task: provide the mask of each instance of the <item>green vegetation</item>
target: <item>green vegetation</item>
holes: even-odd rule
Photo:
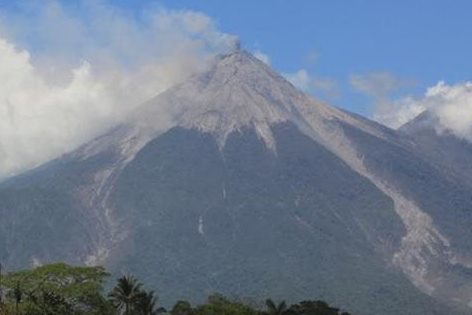
[[[27,270],[11,273],[2,277],[1,290],[0,315],[157,315],[163,313],[171,315],[350,315],[346,313],[340,313],[339,309],[333,308],[323,301],[305,301],[289,306],[284,301],[275,302],[270,299],[266,300],[265,307],[259,307],[235,300],[216,294],[209,297],[206,303],[195,307],[186,301],[177,301],[169,312],[158,305],[158,298],[153,291],[148,291],[134,276],[122,276],[108,294],[104,294],[104,284],[109,274],[101,267],[75,267],[60,263],[38,267],[32,270]]]

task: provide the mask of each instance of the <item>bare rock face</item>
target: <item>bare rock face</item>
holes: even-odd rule
[[[471,169],[472,152],[464,142],[455,150],[457,158],[443,158],[444,145],[450,143],[411,125],[396,131],[315,100],[299,91],[282,77],[245,51],[238,50],[230,54],[217,57],[207,70],[170,89],[140,106],[127,122],[71,153],[34,170],[0,184],[0,259],[13,268],[60,260],[85,264],[105,264],[116,272],[129,271],[160,290],[164,301],[186,298],[197,301],[214,292],[243,297],[248,296],[296,299],[322,298],[360,314],[444,314],[465,313],[472,296],[472,173],[461,173],[455,162],[459,160]]]

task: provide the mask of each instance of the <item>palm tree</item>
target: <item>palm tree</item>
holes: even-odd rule
[[[280,302],[277,306],[271,299],[267,299],[266,302],[267,310],[267,314],[270,315],[284,315],[287,313],[288,309],[285,301]]]
[[[163,307],[156,308],[157,306],[157,296],[154,296],[154,291],[148,291],[150,292],[142,291],[139,295],[136,305],[136,311],[137,309],[139,315],[158,315],[158,314],[166,312],[166,311]]]
[[[131,315],[131,311],[138,301],[142,292],[141,289],[142,284],[137,281],[133,276],[122,276],[118,281],[117,285],[113,288],[109,295],[110,300],[114,306],[124,314],[127,315]]]

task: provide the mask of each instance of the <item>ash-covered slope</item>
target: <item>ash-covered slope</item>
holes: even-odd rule
[[[195,76],[144,104],[130,117],[129,121],[72,153],[39,169],[0,185],[0,211],[4,219],[0,224],[0,256],[11,267],[56,260],[108,265],[116,271],[130,271],[159,288],[165,302],[181,297],[197,300],[214,291],[241,296],[304,298],[323,298],[361,314],[452,314],[453,310],[442,305],[446,302],[465,307],[471,298],[470,260],[472,245],[461,236],[471,234],[463,228],[472,222],[470,191],[440,171],[438,165],[421,154],[410,137],[317,101],[302,93],[260,61],[243,50],[217,58],[208,71]],[[34,242],[29,239],[34,230]]]
[[[456,180],[461,181],[472,188],[472,143],[464,139],[458,137],[452,132],[444,128],[438,128],[440,125],[438,118],[431,112],[425,111],[414,119],[400,128],[400,131],[413,138],[417,147],[417,151],[430,161],[440,165],[446,176],[452,177]]]

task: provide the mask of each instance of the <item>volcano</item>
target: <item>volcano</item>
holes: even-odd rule
[[[286,299],[322,299],[359,314],[465,314],[472,298],[472,186],[464,183],[472,178],[445,166],[454,162],[425,153],[424,139],[407,127],[397,131],[316,100],[300,91],[265,64],[241,49],[215,58],[207,70],[166,91],[138,107],[126,122],[72,152],[33,170],[0,184],[0,258],[7,266],[18,268],[60,260],[75,264],[104,265],[117,273],[130,272],[157,289],[163,303],[183,299],[199,302],[211,293],[219,292],[229,296]],[[461,158],[471,168],[472,155],[464,151]]]

